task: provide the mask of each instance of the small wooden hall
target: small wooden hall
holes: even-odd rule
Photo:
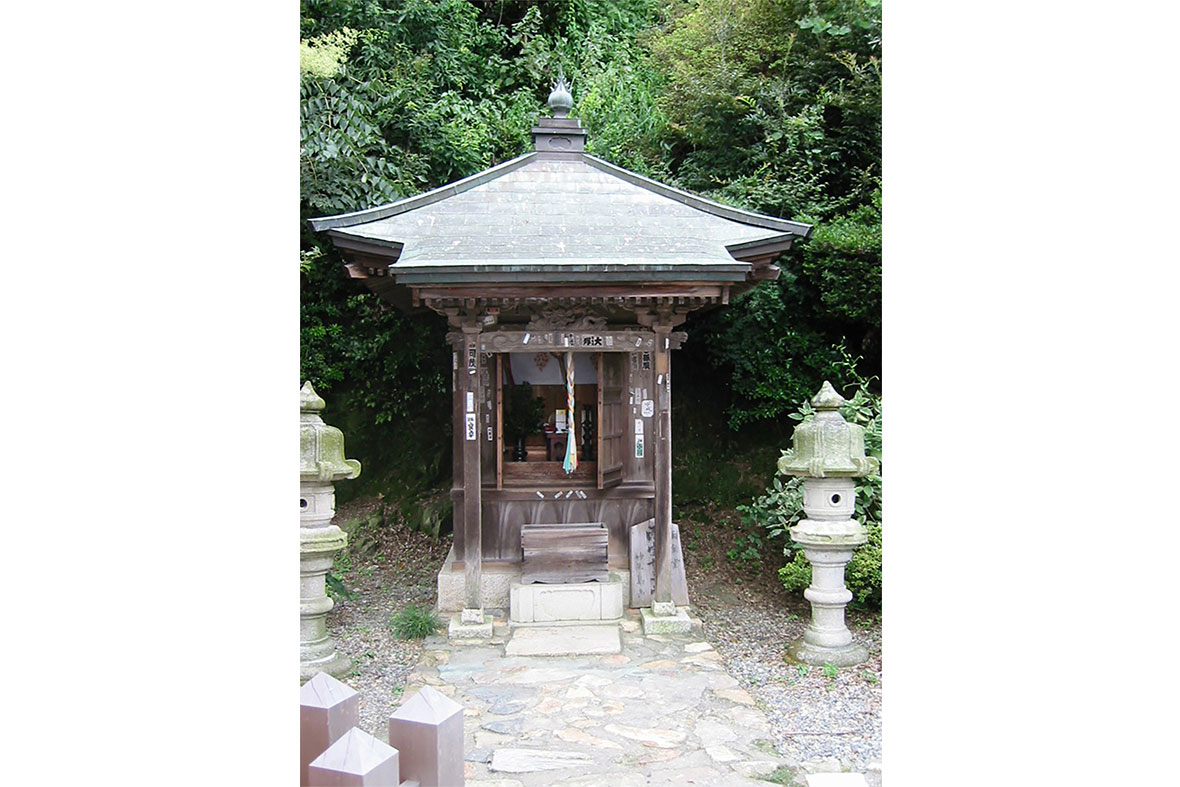
[[[314,230],[326,232],[347,261],[346,271],[384,299],[405,309],[430,309],[447,318],[453,348],[454,546],[439,576],[439,609],[459,612],[463,624],[483,625],[486,608],[518,609],[509,591],[536,582],[552,585],[621,581],[626,606],[651,606],[644,617],[681,618],[688,598],[682,582],[674,600],[674,536],[671,514],[671,354],[687,337],[677,329],[692,311],[721,306],[756,283],[779,276],[773,261],[812,230],[809,225],[732,208],[658,183],[583,152],[587,133],[569,113],[573,99],[560,81],[548,100],[554,116],[541,118],[532,130],[535,150],[439,189],[372,209],[311,220]],[[642,527],[650,538],[646,570],[632,548]]]

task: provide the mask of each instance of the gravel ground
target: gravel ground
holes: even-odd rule
[[[767,713],[778,753],[810,770],[851,770],[866,773],[871,784],[880,784],[882,671],[880,614],[849,610],[847,620],[856,640],[870,649],[870,660],[864,664],[839,670],[834,678],[826,677],[821,667],[801,668],[782,659],[784,643],[801,636],[810,614],[805,600],[788,595],[777,582],[772,569],[735,564],[724,556],[735,536],[728,522],[718,521],[714,533],[705,532],[698,548],[685,553],[687,573],[695,613],[705,622],[706,636],[724,658],[727,670],[742,683]],[[354,661],[354,671],[344,680],[361,693],[361,728],[383,739],[388,717],[399,705],[407,677],[422,655],[421,642],[397,640],[389,623],[393,615],[410,603],[433,607],[436,601],[435,577],[450,546],[449,535],[436,541],[391,521],[370,536],[375,544],[369,555],[352,554],[342,575],[354,598],[340,599],[328,618],[329,627],[340,648]],[[379,501],[368,499],[340,507],[336,524],[382,509]]]
[[[369,555],[349,554],[346,567],[338,560],[346,587],[356,596],[348,599],[337,598],[335,607],[327,617],[328,627],[339,648],[353,660],[353,672],[343,680],[360,693],[360,727],[381,740],[386,738],[388,717],[399,706],[407,677],[422,656],[421,640],[402,641],[395,636],[390,621],[395,614],[410,604],[433,609],[437,601],[436,576],[450,547],[450,536],[436,540],[389,520],[382,528],[362,534],[361,538],[350,537],[350,542],[368,541],[373,545]],[[383,508],[380,502],[368,497],[341,507],[333,521],[342,527],[351,519],[366,517]]]
[[[707,639],[722,654],[728,671],[739,680],[768,715],[777,752],[793,761],[817,767],[839,768],[866,773],[871,784],[878,783],[881,758],[881,703],[882,689],[880,613],[848,610],[845,617],[856,641],[869,649],[870,659],[863,664],[838,670],[834,678],[826,677],[822,667],[787,664],[782,657],[785,644],[800,637],[810,618],[810,607],[800,594],[788,594],[778,581],[774,565],[747,564],[729,559],[726,553],[743,532],[734,514],[708,509],[683,512],[682,536],[688,533],[685,561],[691,601],[705,625]],[[763,549],[768,558],[777,546]]]

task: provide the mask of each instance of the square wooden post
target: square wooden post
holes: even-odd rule
[[[462,442],[463,476],[465,594],[463,623],[475,623],[468,611],[478,610],[479,622],[483,622],[481,594],[482,546],[481,508],[481,455],[479,437],[481,432],[480,411],[482,396],[479,368],[479,341],[482,325],[468,321],[462,326],[464,355],[460,363],[463,382],[463,438]]]
[[[324,672],[319,672],[300,688],[300,749],[301,785],[309,785],[309,764],[359,722],[359,695],[355,690]]]
[[[353,727],[309,765],[309,787],[394,787],[400,784],[399,761],[399,751],[365,732],[358,727]]]
[[[425,685],[390,716],[388,724],[389,743],[399,751],[401,756],[401,775],[407,780],[416,780],[423,787],[461,787],[464,783],[464,763],[463,746],[464,740],[463,707],[431,687]]]
[[[672,597],[672,559],[671,539],[672,517],[671,490],[672,463],[671,444],[671,388],[670,337],[671,325],[658,323],[653,326],[656,335],[655,362],[657,397],[657,438],[655,446],[655,539],[655,578],[652,611],[659,616],[676,614]]]

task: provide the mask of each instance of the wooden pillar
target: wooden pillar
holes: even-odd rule
[[[672,528],[672,513],[671,490],[672,485],[671,404],[670,324],[657,323],[652,327],[656,334],[655,363],[657,397],[657,437],[655,445],[655,515],[654,519],[655,577],[653,600],[653,611],[657,614],[671,614],[672,596],[671,534]]]
[[[455,427],[462,429],[464,536],[465,596],[464,609],[482,610],[480,587],[482,563],[481,493],[480,408],[482,397],[479,370],[479,341],[482,325],[476,321],[466,321],[462,328],[463,352],[459,362],[462,384],[462,422]]]

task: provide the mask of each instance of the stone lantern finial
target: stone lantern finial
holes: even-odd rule
[[[824,411],[837,410],[846,403],[846,399],[837,392],[828,381],[825,380],[820,390],[811,400],[812,405],[818,410]]]
[[[572,96],[563,74],[561,74],[556,81],[548,98],[548,105],[552,111],[554,117],[560,118],[564,118],[568,116],[573,104]]]

